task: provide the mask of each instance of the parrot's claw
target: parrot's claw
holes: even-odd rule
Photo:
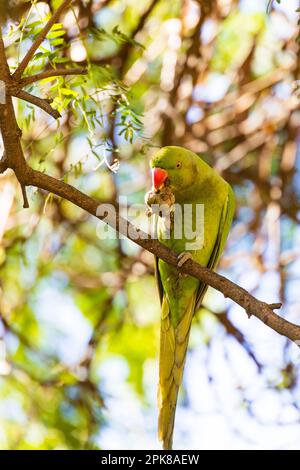
[[[177,265],[179,268],[183,266],[189,259],[192,259],[192,257],[191,253],[187,252],[183,252],[179,254],[177,258]]]
[[[152,209],[149,207],[147,207],[145,211],[145,213],[147,217],[151,217],[153,214]]]

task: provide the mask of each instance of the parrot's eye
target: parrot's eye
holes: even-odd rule
[[[181,162],[177,162],[176,167],[177,169],[181,168],[182,164]]]

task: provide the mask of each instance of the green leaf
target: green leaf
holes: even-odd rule
[[[57,39],[56,39],[52,41],[51,42],[52,46],[58,46],[62,44],[64,44],[64,42],[65,42],[63,38],[59,38]]]
[[[64,95],[66,96],[70,96],[77,97],[78,96],[78,92],[75,91],[68,88],[60,88],[60,92]]]
[[[49,39],[54,39],[62,36],[65,35],[65,31],[64,30],[60,30],[58,31],[54,31],[49,33],[47,37]]]
[[[52,26],[51,31],[55,30],[59,30],[63,29],[63,24],[61,23],[56,23]]]

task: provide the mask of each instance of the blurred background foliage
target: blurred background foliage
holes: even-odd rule
[[[115,203],[125,195],[130,203],[143,203],[144,192],[150,188],[149,157],[161,145],[180,145],[199,153],[233,185],[237,200],[236,218],[219,270],[266,302],[283,301],[282,315],[299,324],[300,213],[299,198],[299,100],[298,1],[288,0],[270,3],[259,0],[78,0],[54,27],[26,71],[27,76],[46,68],[79,64],[89,67],[89,76],[45,80],[27,88],[40,96],[51,98],[62,116],[58,123],[44,113],[21,101],[16,101],[17,119],[23,131],[23,148],[30,165],[65,180],[102,202]],[[102,449],[159,448],[156,436],[156,398],[159,310],[151,255],[124,239],[101,239],[99,222],[69,203],[31,188],[29,210],[23,210],[19,187],[11,173],[0,176],[0,449]],[[195,319],[175,428],[175,448],[300,448],[300,396],[298,348],[255,320],[211,289]],[[12,71],[59,1],[47,1],[1,2],[1,19],[10,66]]]

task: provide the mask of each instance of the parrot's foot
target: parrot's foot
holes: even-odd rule
[[[179,268],[183,266],[189,259],[192,259],[192,257],[191,253],[187,252],[183,252],[179,254],[177,258],[177,265]]]
[[[149,207],[147,207],[145,211],[145,213],[147,217],[151,217],[153,214],[152,209]]]

